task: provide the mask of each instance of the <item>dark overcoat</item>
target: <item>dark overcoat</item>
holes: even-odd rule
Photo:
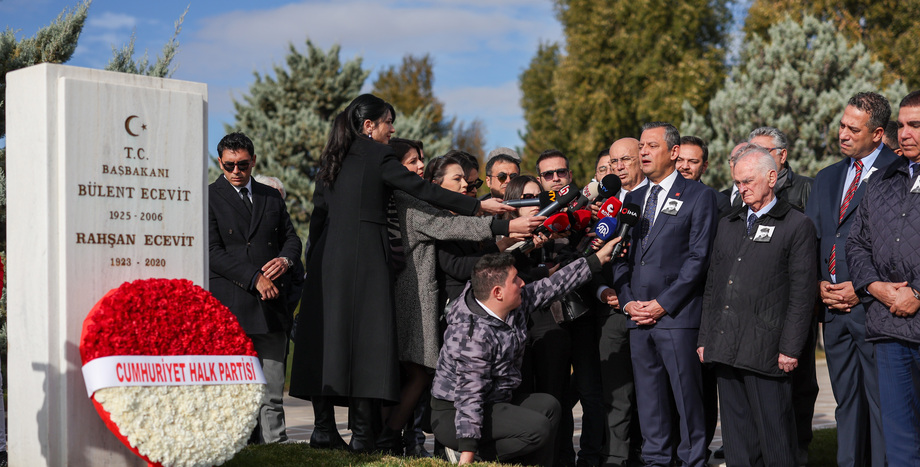
[[[811,220],[783,199],[778,199],[776,205],[756,221],[750,234],[746,233],[747,206],[737,209],[720,221],[713,249],[712,258],[704,294],[703,309],[698,345],[704,348],[705,363],[716,362],[770,376],[781,376],[785,374],[778,366],[779,353],[798,359],[806,343],[817,291],[816,238],[815,227]],[[761,225],[770,229],[769,237],[760,233]]]
[[[293,356],[290,395],[307,399],[312,395],[343,396],[332,400],[344,404],[344,397],[361,397],[397,401],[399,397],[399,379],[393,299],[393,276],[389,266],[390,250],[386,227],[386,204],[395,188],[418,198],[461,214],[472,215],[479,210],[479,201],[474,198],[448,191],[424,180],[406,169],[388,146],[359,136],[352,144],[334,183],[329,187],[318,181],[314,194],[314,211],[311,219],[309,247],[306,258],[307,274]]]
[[[292,260],[298,259],[302,249],[301,241],[296,234],[282,198],[276,189],[252,180],[252,215],[247,211],[238,191],[222,175],[209,186],[209,288],[211,293],[234,313],[247,335],[290,331],[292,323],[292,310],[287,307],[288,292],[291,287],[293,273],[289,270],[274,282],[279,289],[279,298],[262,301],[253,284],[254,275],[270,260],[277,257],[286,257]]]

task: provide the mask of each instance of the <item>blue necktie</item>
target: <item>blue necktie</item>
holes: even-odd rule
[[[653,185],[650,190],[650,194],[646,202],[644,213],[643,212],[642,234],[643,246],[647,240],[656,215],[657,209],[658,194],[662,189],[660,185]]]
[[[750,214],[747,220],[747,235],[750,235],[753,227],[757,219],[756,215],[752,213],[753,214]]]

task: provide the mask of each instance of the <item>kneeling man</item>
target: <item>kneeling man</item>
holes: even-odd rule
[[[816,230],[810,219],[773,193],[777,178],[777,164],[766,150],[749,144],[741,150],[732,170],[733,178],[744,204],[720,220],[705,290],[697,351],[702,362],[714,365],[717,377],[726,465],[796,465],[797,436],[792,401],[792,385],[789,373],[795,369],[807,339],[816,295]]]
[[[511,394],[521,384],[521,367],[526,339],[528,314],[583,285],[610,259],[614,246],[620,239],[609,242],[594,255],[577,260],[547,278],[527,285],[518,277],[512,256],[504,253],[483,256],[474,267],[471,280],[459,299],[451,305],[447,315],[448,323],[432,388],[432,428],[436,438],[447,447],[461,452],[460,464],[471,463],[477,451],[482,457],[527,464],[553,465],[554,441],[561,410],[559,402],[549,394]]]

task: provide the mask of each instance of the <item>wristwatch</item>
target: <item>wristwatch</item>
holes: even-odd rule
[[[912,287],[911,288],[912,293],[915,298],[915,299],[920,300],[920,293],[918,293],[918,291]]]
[[[293,261],[290,259],[286,257],[279,257],[284,260],[288,269],[290,269],[293,265]]]

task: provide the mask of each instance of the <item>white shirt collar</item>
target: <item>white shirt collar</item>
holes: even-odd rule
[[[491,316],[504,322],[505,320],[501,318],[496,314],[482,302],[477,299],[474,298],[476,302],[477,303]]]
[[[758,219],[762,216],[770,211],[777,203],[778,198],[774,195],[773,199],[766,205],[762,207],[759,211],[754,212],[750,206],[748,208],[748,218],[753,213]]]
[[[252,195],[252,178],[251,175],[245,187],[248,191],[250,198]],[[237,191],[238,195],[243,187],[238,187],[232,184],[230,185]]]

